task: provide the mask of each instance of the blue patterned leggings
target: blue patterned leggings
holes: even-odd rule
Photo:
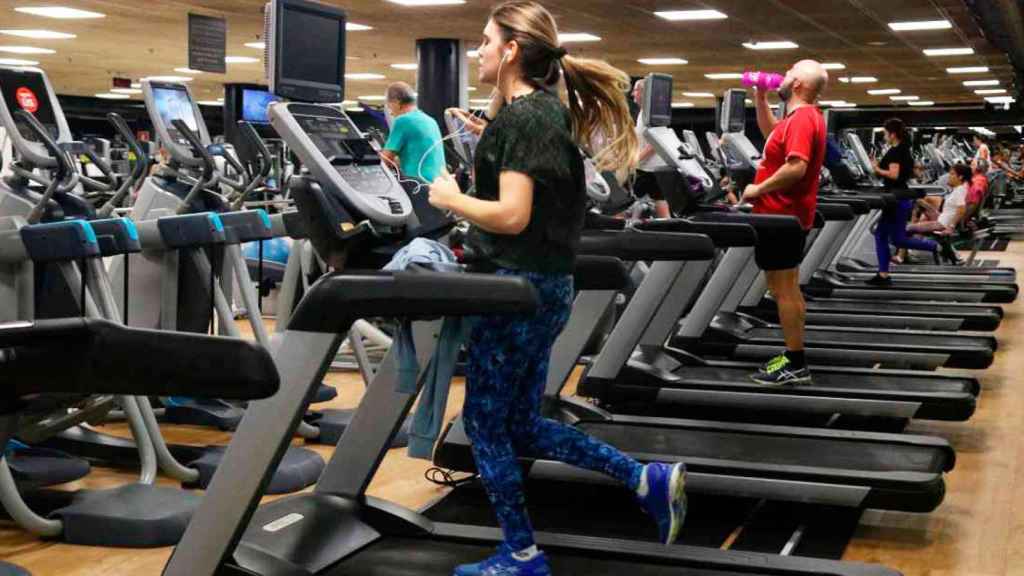
[[[572,277],[499,270],[498,275],[522,275],[537,288],[541,307],[532,315],[498,315],[481,317],[474,328],[468,345],[467,386],[463,414],[466,431],[472,443],[474,457],[483,483],[503,531],[506,544],[515,552],[534,545],[532,530],[525,506],[522,475],[517,456],[551,459],[609,475],[634,490],[639,486],[642,465],[610,446],[590,437],[573,427],[540,416],[540,410],[553,343],[567,322],[574,297]]]

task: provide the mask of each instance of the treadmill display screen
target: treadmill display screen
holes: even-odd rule
[[[671,76],[660,74],[652,74],[646,79],[645,94],[646,101],[648,108],[648,127],[662,127],[671,125],[672,113],[672,80]]]
[[[729,118],[728,132],[742,133],[745,129],[745,121],[746,107],[745,105],[746,95],[745,91],[739,90],[731,90],[729,93],[729,102],[727,102]]]
[[[242,89],[242,117],[245,121],[256,124],[269,124],[268,109],[269,105],[273,102],[279,101],[281,99],[267,91],[250,89]]]
[[[161,119],[164,124],[170,138],[183,145],[188,147],[188,142],[171,123],[177,119],[183,120],[190,130],[197,131],[198,125],[194,110],[193,103],[185,87],[176,87],[154,86],[152,90],[154,103]]]
[[[7,108],[18,127],[19,131],[24,138],[36,142],[40,140],[24,122],[17,119],[15,112],[22,109],[32,114],[47,128],[54,139],[59,138],[59,131],[56,122],[48,91],[42,75],[36,72],[27,70],[16,70],[0,68],[0,90]]]

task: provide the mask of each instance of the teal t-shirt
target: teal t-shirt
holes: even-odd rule
[[[401,173],[406,176],[418,178],[427,182],[433,182],[442,172],[445,166],[443,145],[438,143],[442,138],[439,126],[433,118],[419,110],[414,110],[395,119],[392,125],[389,137],[385,145],[385,149],[393,152],[399,156]]]

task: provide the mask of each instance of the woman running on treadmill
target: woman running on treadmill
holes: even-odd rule
[[[938,263],[939,244],[934,241],[912,237],[907,234],[908,221],[914,206],[914,199],[904,199],[887,203],[876,226],[875,234],[878,274],[866,282],[873,285],[886,286],[893,284],[889,274],[891,259],[890,244],[902,249],[912,249],[931,252]],[[899,118],[891,118],[884,123],[885,136],[890,146],[880,162],[873,162],[874,173],[882,178],[887,192],[908,189],[908,181],[914,176],[914,162],[904,123]]]
[[[463,417],[479,472],[505,537],[496,554],[480,563],[457,566],[455,576],[546,576],[551,574],[545,555],[536,548],[527,512],[518,455],[554,459],[612,476],[631,489],[656,522],[664,543],[674,542],[685,512],[683,464],[641,463],[575,429],[542,417],[540,411],[552,345],[567,321],[574,297],[572,273],[585,211],[584,167],[579,147],[600,130],[608,145],[593,156],[599,170],[614,170],[620,162],[634,163],[638,144],[625,96],[630,77],[602,61],[572,57],[560,46],[555,21],[545,8],[532,1],[511,1],[494,8],[484,30],[480,53],[479,81],[496,86],[489,113],[483,119],[453,109],[481,137],[477,146],[474,194],[463,194],[451,176],[441,176],[430,186],[430,203],[472,223],[464,245],[467,261],[473,270],[526,278],[535,287],[541,304],[535,314],[480,316],[469,339]],[[558,94],[562,80],[568,93],[568,108]]]

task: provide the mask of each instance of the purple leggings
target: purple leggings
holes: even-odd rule
[[[898,205],[885,208],[882,215],[877,224],[875,233],[876,253],[878,261],[879,272],[889,273],[891,255],[890,244],[902,248],[934,252],[938,251],[938,244],[932,240],[915,238],[907,235],[907,225],[913,206],[914,201],[910,199],[900,201]]]

